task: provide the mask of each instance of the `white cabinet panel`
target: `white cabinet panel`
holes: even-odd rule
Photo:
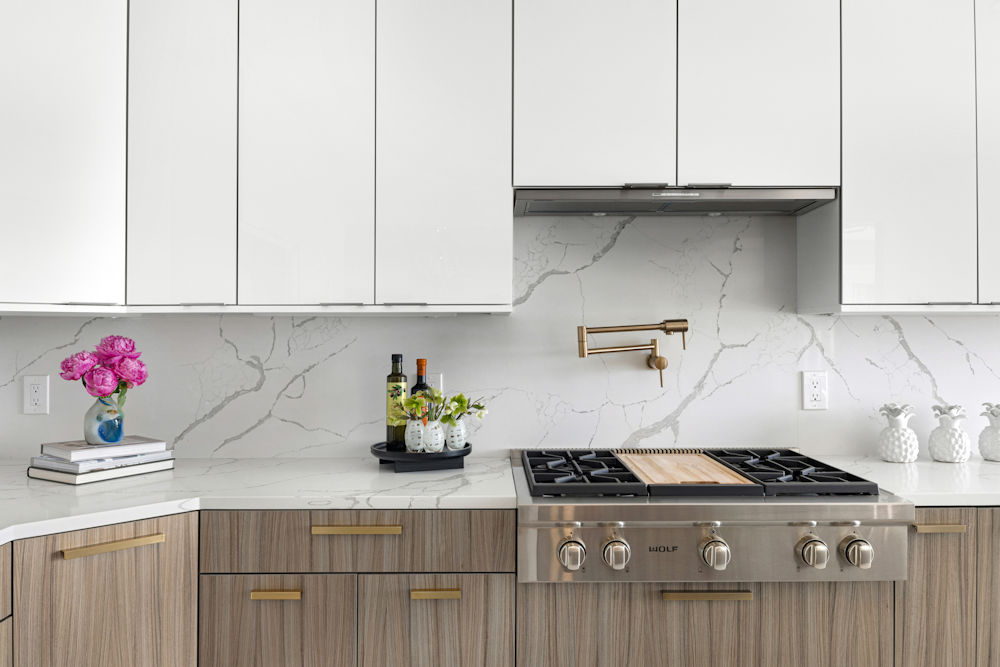
[[[376,299],[377,303],[510,304],[512,285],[511,96],[511,0],[379,0],[377,18],[377,252]]]
[[[592,186],[631,183],[676,183],[676,58],[677,16],[675,0],[517,0],[515,13],[514,184],[518,186]]]
[[[984,303],[1000,303],[1000,193],[997,188],[1000,178],[1000,0],[978,0],[976,4],[978,103],[979,251],[979,302]]]
[[[843,0],[843,186],[842,195],[843,261],[843,301],[846,305],[977,302],[975,68],[973,0]]]
[[[131,0],[129,16],[128,241],[127,299],[129,304],[236,303],[237,0]]]
[[[238,298],[240,304],[372,303],[374,265],[374,69],[375,3],[370,0],[240,0]]]
[[[6,0],[0,3],[0,237],[0,302],[62,303],[66,302],[123,303],[125,283],[125,149],[127,0]]]
[[[680,0],[678,12],[678,181],[682,183],[729,183],[748,186],[833,185],[840,184],[840,51],[839,0]]]

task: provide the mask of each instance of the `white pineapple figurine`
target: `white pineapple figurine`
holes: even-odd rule
[[[935,414],[941,424],[931,432],[929,440],[929,450],[932,458],[937,461],[953,463],[961,463],[967,461],[971,454],[971,442],[967,433],[960,427],[959,422],[966,417],[964,410],[961,406],[953,405],[944,406],[936,405],[932,407]]]
[[[908,425],[909,420],[914,416],[914,411],[911,405],[898,405],[893,402],[880,407],[880,413],[888,418],[888,426],[881,431],[878,440],[878,451],[881,459],[888,462],[901,463],[908,463],[916,461],[919,453],[919,446],[916,434]]]
[[[984,428],[979,437],[979,450],[982,457],[987,460],[996,461],[1000,461],[1000,404],[983,403],[985,410],[980,414],[989,420],[989,424]]]

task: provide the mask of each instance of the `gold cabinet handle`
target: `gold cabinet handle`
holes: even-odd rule
[[[61,550],[65,561],[67,560],[134,548],[159,543],[165,542],[165,537],[164,533],[156,533],[156,534],[86,546],[82,547],[69,548]]]
[[[917,533],[929,534],[940,533],[967,533],[967,526],[964,524],[914,524]]]
[[[302,591],[300,590],[251,590],[250,597],[251,600],[301,600]]]
[[[661,591],[663,601],[749,601],[753,600],[753,591]]]
[[[402,525],[313,525],[311,528],[311,535],[400,535],[402,532]]]
[[[461,599],[462,596],[460,588],[443,588],[439,589],[410,589],[410,600],[430,600]]]

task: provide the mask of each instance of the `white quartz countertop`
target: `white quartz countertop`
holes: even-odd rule
[[[27,460],[0,460],[0,544],[18,539],[201,509],[493,509],[516,508],[516,495],[508,457],[467,457],[464,469],[437,471],[396,473],[370,456],[351,458],[311,459],[177,459],[174,470],[74,486],[26,477]]]
[[[1000,462],[985,461],[977,456],[965,463],[958,464],[937,462],[927,458],[922,458],[916,462],[907,464],[887,463],[875,457],[839,456],[820,455],[815,458],[877,483],[881,489],[894,493],[913,502],[918,506],[1000,506]]]

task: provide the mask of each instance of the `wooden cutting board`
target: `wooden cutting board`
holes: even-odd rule
[[[744,477],[704,454],[662,453],[624,454],[616,454],[646,484],[754,484],[756,483]]]

